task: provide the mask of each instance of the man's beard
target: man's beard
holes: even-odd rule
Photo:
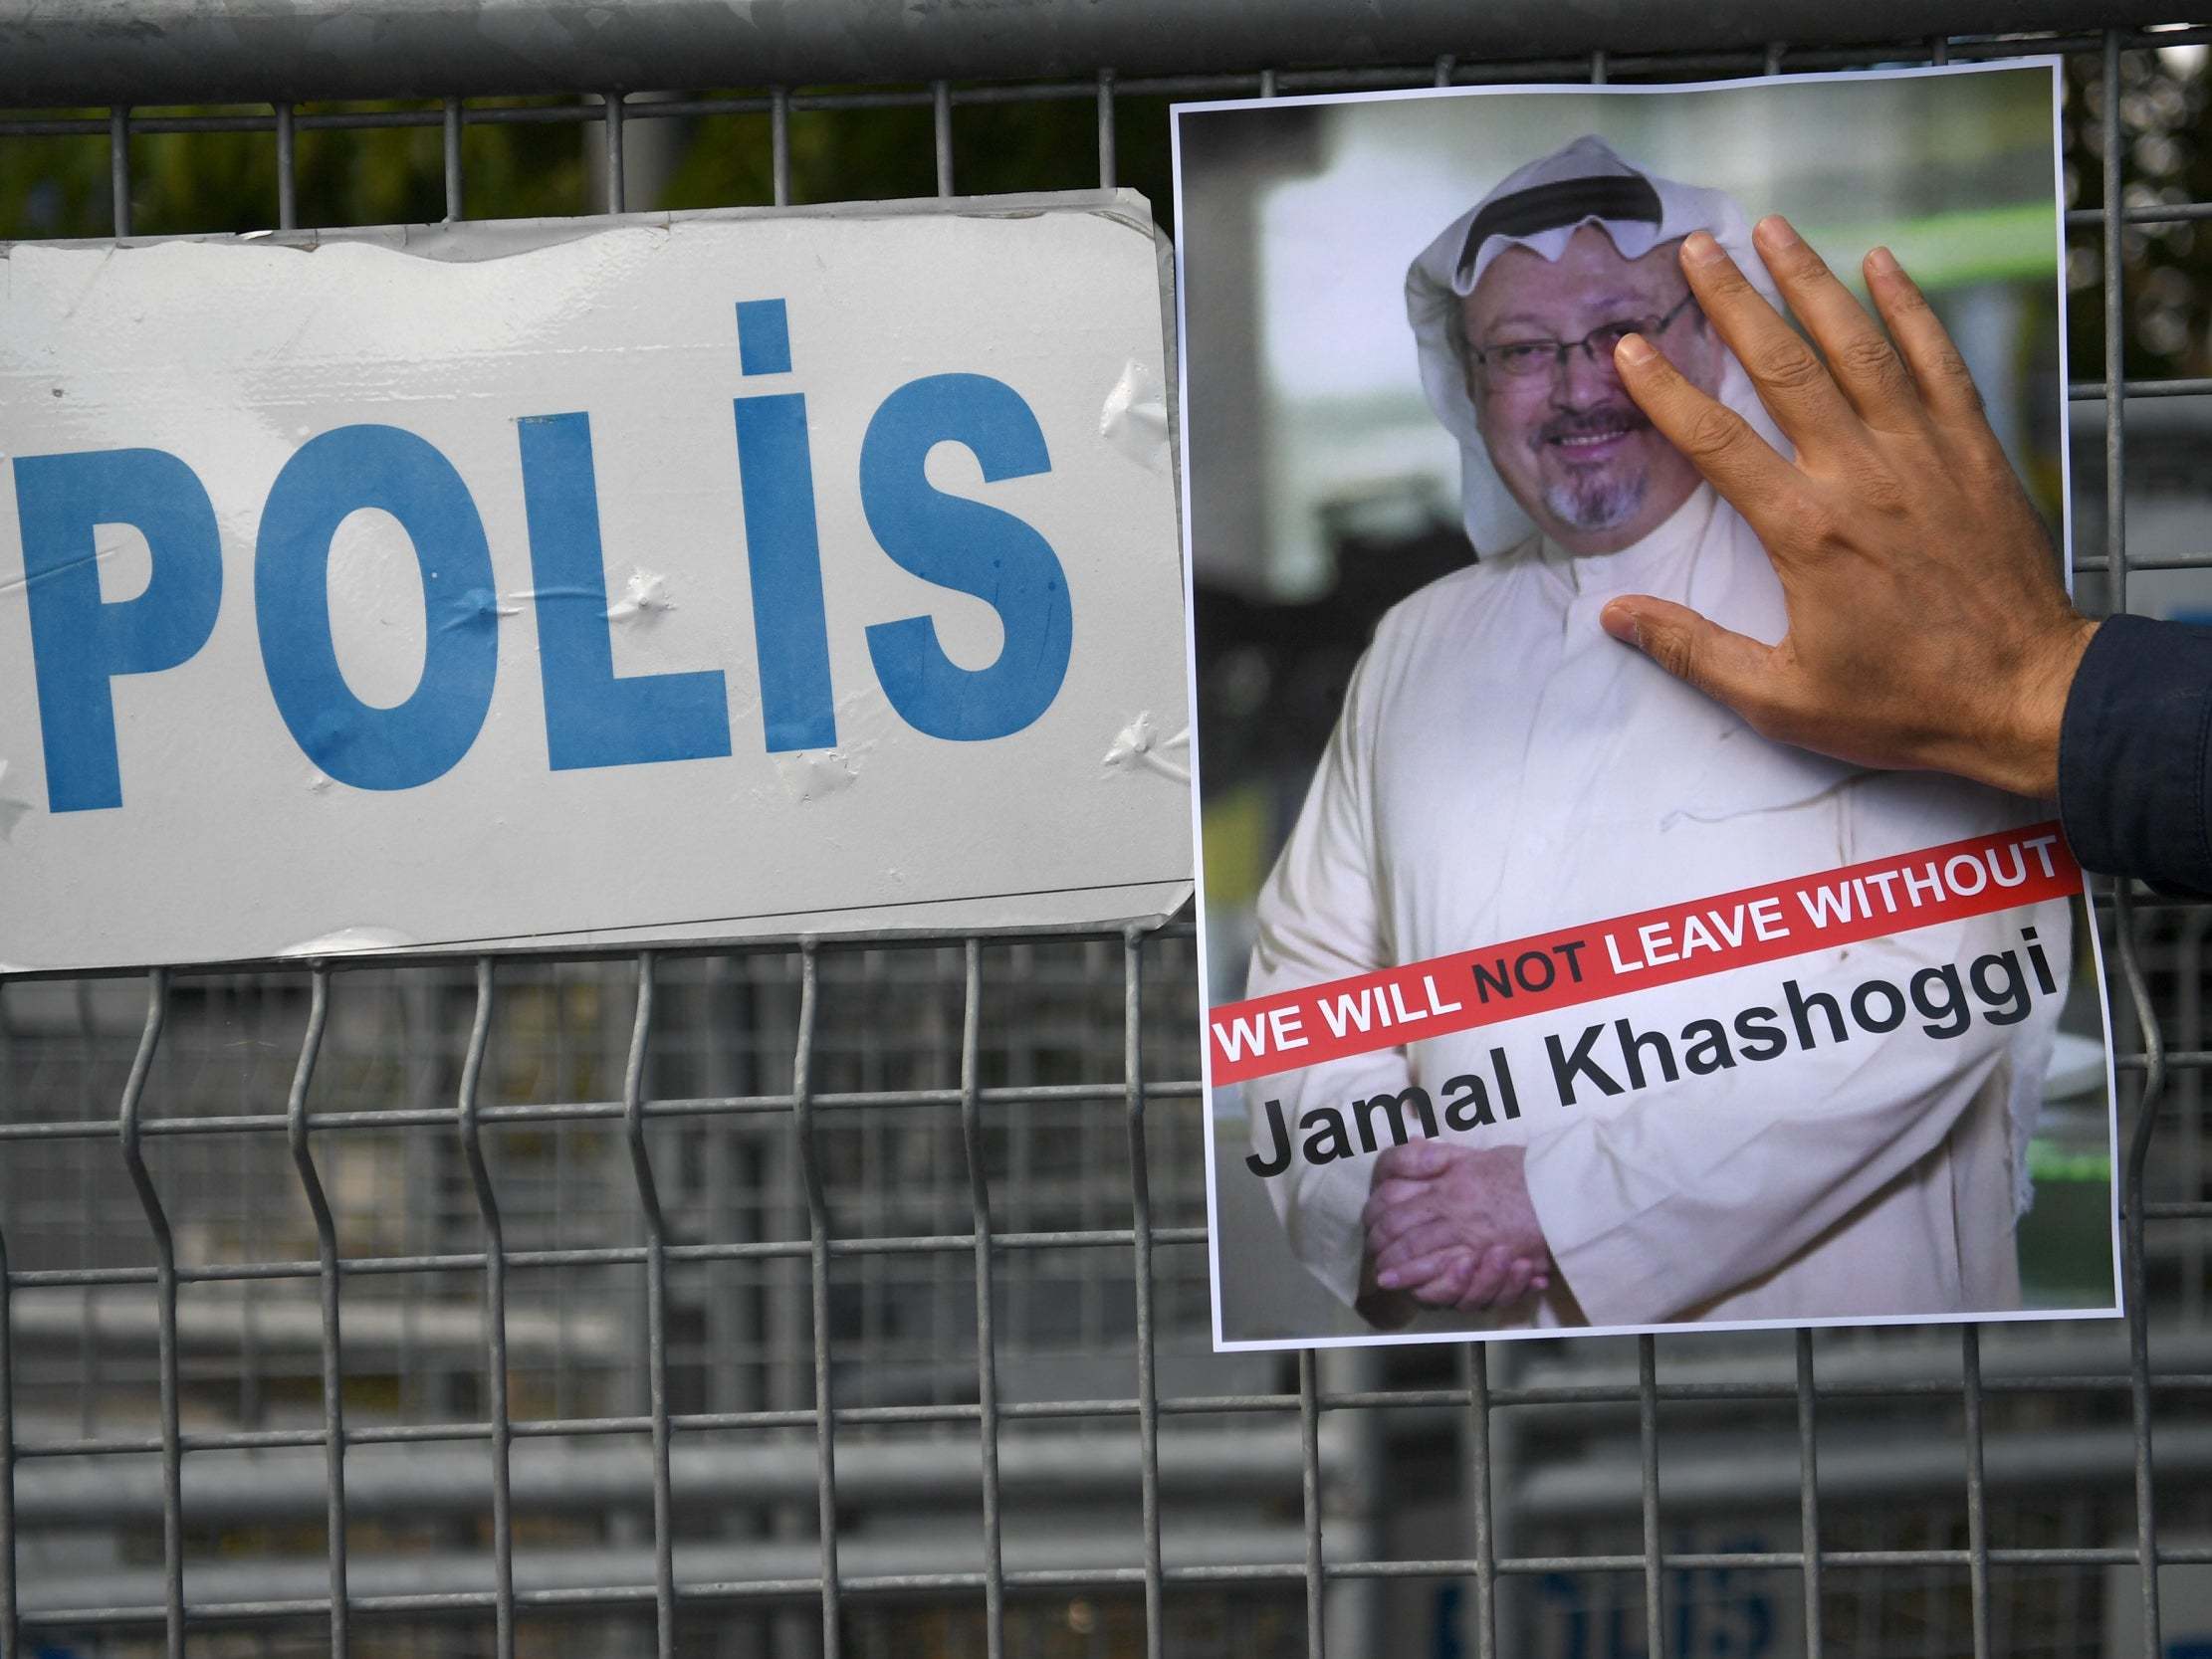
[[[1596,469],[1591,476],[1569,479],[1545,488],[1544,503],[1551,514],[1561,521],[1584,530],[1605,530],[1629,520],[1641,508],[1649,488],[1649,472],[1641,470],[1627,476]]]
[[[1567,479],[1547,486],[1543,494],[1547,510],[1562,522],[1583,530],[1608,530],[1626,521],[1640,510],[1648,491],[1650,476],[1647,467],[1624,472],[1603,464],[1586,470],[1570,468]],[[1574,436],[1597,436],[1649,428],[1649,420],[1633,406],[1562,414],[1544,425],[1538,436],[1541,446]]]

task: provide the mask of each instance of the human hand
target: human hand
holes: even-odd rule
[[[1381,1292],[1399,1292],[1429,1306],[1470,1310],[1505,1306],[1549,1285],[1553,1264],[1525,1184],[1523,1149],[1517,1146],[1486,1150],[1426,1139],[1391,1147],[1377,1161],[1362,1222],[1366,1232],[1368,1269]]]
[[[1614,599],[1601,616],[1607,631],[1736,712],[1758,732],[1871,767],[1943,769],[2027,796],[2055,795],[2059,737],[2067,694],[2094,627],[2068,601],[2042,526],[1983,415],[1981,400],[1955,347],[1914,284],[1883,248],[1867,256],[1864,276],[1895,347],[1809,246],[1778,215],[1760,222],[1753,237],[1781,292],[1820,349],[1816,356],[1704,232],[1684,241],[1681,266],[1707,317],[1745,366],[1767,408],[1798,451],[1795,464],[1775,452],[1740,417],[1691,385],[1647,341],[1629,335],[1614,358],[1625,387],[1654,423],[1742,515],[1767,548],[1784,590],[1789,631],[1774,647],[1719,627],[1685,607],[1644,595]]]

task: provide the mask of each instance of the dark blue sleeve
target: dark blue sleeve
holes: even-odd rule
[[[2065,833],[2080,864],[2093,871],[2139,878],[2167,890],[2212,896],[2212,629],[2119,614],[2104,621],[2093,636],[2069,695],[2063,721],[2059,762],[2059,801]]]

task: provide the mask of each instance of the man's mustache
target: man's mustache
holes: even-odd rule
[[[1537,442],[1552,443],[1568,438],[1607,435],[1641,430],[1650,427],[1650,421],[1634,403],[1625,400],[1620,404],[1592,410],[1566,412],[1553,417],[1537,429]]]

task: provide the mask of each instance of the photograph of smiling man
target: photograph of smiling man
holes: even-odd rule
[[[1772,298],[1750,225],[1780,211],[1849,273],[1873,244],[1893,246],[1945,316],[2064,543],[2054,70],[2045,63],[1947,74],[1807,78],[1700,89],[1435,93],[1179,109],[1185,371],[1217,1343],[1232,1348],[1479,1333],[2108,1314],[2115,1309],[2109,1071],[2094,933],[2050,806],[1934,774],[1875,773],[1773,742],[1604,634],[1598,612],[1616,594],[1655,594],[1771,643],[1788,625],[1773,570],[1752,530],[1643,415],[1614,372],[1614,348],[1635,333],[1786,454],[1789,448],[1688,289],[1681,258],[1711,240]]]

